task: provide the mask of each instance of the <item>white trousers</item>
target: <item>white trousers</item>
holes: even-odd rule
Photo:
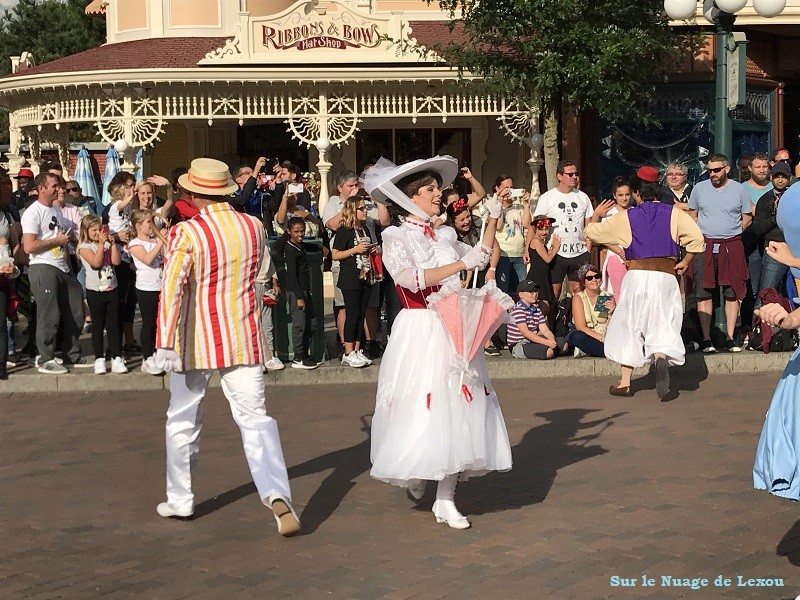
[[[656,353],[665,354],[671,366],[682,365],[685,361],[685,348],[680,334],[683,318],[683,307],[676,277],[667,273],[642,270],[630,270],[623,278],[617,307],[609,321],[604,344],[605,356],[618,364],[634,367],[641,367],[652,362]]]
[[[277,493],[291,499],[290,489],[276,421],[267,415],[265,404],[265,387],[261,364],[220,369],[223,392],[229,402],[233,417],[240,429],[245,455],[260,498],[265,504],[270,494]],[[168,503],[173,509],[190,511],[194,506],[194,496],[192,492],[192,480],[199,453],[199,441],[202,424],[202,403],[213,370],[191,370],[184,373],[172,373],[170,380],[170,398],[166,426],[166,482]]]

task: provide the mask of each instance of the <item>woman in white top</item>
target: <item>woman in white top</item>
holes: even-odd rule
[[[387,202],[401,223],[383,231],[384,264],[394,279],[404,308],[396,318],[380,368],[371,444],[372,477],[406,488],[414,498],[420,499],[424,493],[426,480],[438,481],[433,513],[437,520],[457,529],[467,529],[471,524],[457,509],[453,500],[458,479],[494,470],[511,469],[511,454],[507,433],[496,395],[487,375],[484,354],[480,351],[469,363],[469,371],[475,376],[464,380],[453,374],[458,361],[441,317],[427,307],[426,298],[443,284],[460,288],[460,272],[485,266],[490,258],[500,206],[494,201],[489,207],[489,217],[483,239],[472,247],[458,241],[454,230],[449,227],[432,228],[431,221],[439,215],[442,183],[449,183],[456,175],[458,162],[450,157],[437,157],[396,166],[383,159],[367,172],[364,188],[378,201]]]
[[[154,213],[150,210],[135,210],[132,215],[131,222],[137,236],[128,243],[127,248],[132,257],[136,272],[135,281],[136,295],[142,318],[142,326],[140,334],[143,360],[142,367],[143,372],[155,375],[164,373],[154,365],[154,362],[157,315],[163,268],[163,251],[166,241],[159,231],[153,224]]]
[[[121,337],[118,322],[119,303],[118,286],[114,267],[120,264],[120,255],[116,244],[110,242],[108,228],[102,226],[102,219],[94,214],[82,217],[80,228],[79,243],[77,250],[86,275],[86,299],[93,318],[92,341],[95,357],[94,370],[95,374],[103,374],[107,372],[104,347],[104,333],[107,329],[109,345],[112,357],[111,367],[113,373],[126,373],[128,370],[122,357]]]

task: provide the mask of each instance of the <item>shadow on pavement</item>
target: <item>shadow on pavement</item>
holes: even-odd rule
[[[687,356],[687,364],[679,367],[671,367],[670,372],[670,378],[671,388],[669,393],[662,401],[670,401],[678,398],[681,391],[695,391],[699,388],[701,383],[709,377],[709,373],[703,353],[696,353]],[[656,390],[655,370],[651,369],[647,375],[631,380],[631,388],[634,393],[646,390]]]
[[[583,422],[588,415],[601,409],[562,409],[535,414],[547,422],[528,431],[512,449],[513,470],[503,473],[491,473],[460,485],[459,501],[470,515],[496,512],[542,502],[548,495],[559,469],[608,452],[601,445],[593,444],[614,421],[627,413],[621,412],[599,419]],[[331,470],[308,501],[301,515],[302,529],[301,536],[311,534],[334,513],[350,490],[356,485],[355,480],[370,469],[370,430],[369,415],[363,415],[361,429],[366,435],[363,442],[316,457],[288,469],[290,480],[314,473]],[[196,505],[194,519],[199,518],[257,492],[252,481]],[[416,507],[420,510],[430,510],[435,492],[435,485],[429,485],[425,499]]]
[[[607,428],[613,425],[613,419],[628,414],[621,412],[591,421],[583,422],[588,415],[601,409],[562,409],[535,414],[548,421],[528,431],[512,449],[513,467],[511,471],[503,473],[491,473],[460,485],[458,494],[459,506],[465,514],[482,514],[501,511],[541,503],[547,496],[561,468],[608,452],[601,445],[593,444]],[[435,490],[434,486],[429,486],[429,496]]]
[[[800,566],[800,520],[798,520],[790,529],[779,543],[776,549],[777,556],[785,556],[793,566]]]

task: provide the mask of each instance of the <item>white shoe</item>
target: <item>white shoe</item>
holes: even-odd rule
[[[97,358],[94,362],[94,373],[98,375],[101,374],[106,374],[107,372],[106,362],[104,358]]]
[[[576,358],[581,358],[587,356],[587,354],[577,347],[574,348],[573,357]]]
[[[364,361],[366,366],[368,366],[372,365],[372,360],[367,357],[364,353],[363,350],[360,349],[356,351],[356,352],[360,358]]]
[[[468,529],[471,525],[467,518],[460,514],[452,500],[435,500],[432,510],[436,518],[437,523],[445,523],[450,527],[456,529]]]
[[[128,369],[125,364],[124,360],[119,356],[112,359],[111,364],[111,370],[113,373],[120,374],[128,373]]]
[[[156,510],[159,515],[166,518],[169,517],[173,517],[186,518],[192,516],[193,512],[193,508],[186,510],[178,510],[172,507],[166,502],[162,502],[157,505]]]
[[[285,537],[289,537],[297,534],[300,530],[300,520],[289,499],[279,494],[272,494],[267,498],[267,503],[274,515],[276,521],[279,534]]]
[[[55,357],[51,360],[54,362],[59,365],[63,365],[63,360],[64,359]],[[40,355],[36,355],[35,357],[34,366],[39,367],[40,365]]]
[[[367,364],[357,352],[355,350],[349,354],[343,354],[342,359],[342,364],[350,366],[354,368],[362,368],[367,366]]]
[[[274,371],[286,369],[284,364],[278,357],[274,357],[265,363],[265,368],[269,371]]]

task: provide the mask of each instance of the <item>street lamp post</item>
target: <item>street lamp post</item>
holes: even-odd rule
[[[732,159],[732,122],[730,110],[745,102],[744,76],[744,47],[746,43],[743,34],[733,34],[733,27],[736,14],[746,6],[748,0],[664,0],[665,11],[670,18],[677,21],[693,20],[699,8],[708,21],[715,25],[716,62],[715,83],[715,111],[713,129],[715,151]],[[786,7],[786,0],[753,0],[753,7],[760,16],[767,18],[779,15]]]

